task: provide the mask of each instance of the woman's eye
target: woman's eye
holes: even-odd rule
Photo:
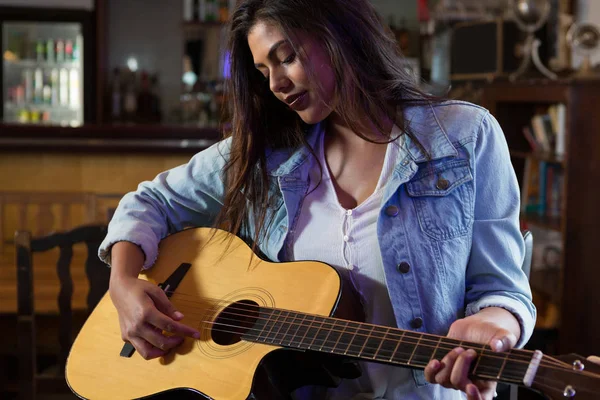
[[[281,62],[284,64],[289,64],[291,63],[295,60],[295,56],[297,56],[293,53]]]

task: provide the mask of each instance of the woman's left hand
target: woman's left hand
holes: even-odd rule
[[[456,321],[451,325],[448,336],[450,338],[489,345],[495,351],[506,351],[515,346],[520,335],[520,328],[517,320],[509,311],[495,307],[490,307],[482,310],[476,314]],[[447,388],[457,389],[467,393],[467,400],[488,400],[494,397],[497,382],[486,380],[470,380],[468,376],[471,364],[476,357],[476,352],[472,349],[456,348],[449,353],[441,360],[431,360],[425,369],[425,377],[431,383],[437,383]]]

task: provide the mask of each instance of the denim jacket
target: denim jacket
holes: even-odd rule
[[[515,315],[522,327],[518,346],[524,345],[532,333],[536,315],[527,278],[521,269],[524,256],[524,245],[519,224],[519,188],[503,133],[498,123],[485,109],[465,102],[449,101],[436,104],[413,106],[405,110],[405,121],[422,146],[404,135],[393,175],[385,187],[378,221],[377,231],[387,284],[398,328],[444,335],[456,319],[476,313],[483,308],[493,306],[505,308]],[[124,195],[110,224],[108,234],[100,248],[99,256],[110,264],[110,246],[119,241],[130,241],[140,246],[146,255],[145,268],[150,267],[157,258],[157,243],[169,234],[191,226],[211,226],[222,205],[224,188],[221,176],[230,143],[227,139],[194,156],[189,163],[159,174],[153,181],[140,183],[137,191]],[[307,192],[310,150],[304,148],[272,151],[266,154],[273,208],[268,211],[274,220],[258,248],[272,261],[290,261],[295,228],[302,202]],[[314,144],[322,127],[316,124],[307,134],[308,144]],[[416,385],[425,384],[422,373],[415,373]]]

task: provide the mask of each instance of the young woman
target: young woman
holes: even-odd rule
[[[273,261],[318,260],[331,264],[349,277],[364,305],[367,322],[487,344],[499,352],[526,343],[533,329],[535,313],[527,280],[520,268],[525,250],[519,227],[519,190],[503,134],[496,120],[484,109],[468,103],[438,100],[420,92],[410,76],[406,75],[394,43],[368,0],[241,0],[231,20],[229,47],[232,62],[229,90],[233,120],[227,139],[193,157],[187,164],[162,173],[122,199],[100,250],[101,258],[112,265],[110,293],[119,315],[123,339],[132,343],[145,358],[157,358],[182,342],[184,335],[198,337],[198,331],[179,322],[182,316],[157,287],[136,278],[141,269],[151,267],[157,257],[157,244],[164,236],[191,226],[217,226],[248,240],[260,254]],[[432,360],[424,372],[363,362],[361,378],[343,381],[338,388],[305,388],[294,394],[297,398],[458,399],[489,399],[494,395],[495,383],[469,380],[468,370],[475,353],[458,348],[440,360]],[[162,329],[179,335],[166,337]]]

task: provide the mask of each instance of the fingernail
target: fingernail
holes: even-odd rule
[[[193,336],[195,339],[199,339],[200,338],[200,334],[201,333],[197,332],[193,334]]]
[[[463,348],[459,347],[454,350],[457,354],[460,354],[464,352],[465,350]]]
[[[494,350],[499,352],[503,350],[504,345],[503,341],[499,339],[494,342]]]
[[[175,311],[173,315],[174,318],[178,320],[182,319],[184,316],[181,312],[177,311]]]
[[[434,370],[438,370],[440,366],[440,362],[437,360],[432,360],[430,363],[430,367]]]

